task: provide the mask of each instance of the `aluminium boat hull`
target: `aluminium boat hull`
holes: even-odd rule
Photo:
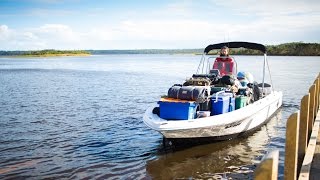
[[[282,92],[275,91],[259,100],[240,109],[230,112],[218,115],[207,117],[194,119],[184,120],[166,120],[161,118],[157,115],[152,113],[153,109],[159,105],[155,104],[149,108],[147,110],[144,115],[143,120],[146,125],[151,128],[161,133],[165,138],[170,139],[192,139],[197,138],[204,139],[208,138],[218,140],[226,140],[248,132],[251,132],[266,123],[275,112],[281,107],[282,103]]]

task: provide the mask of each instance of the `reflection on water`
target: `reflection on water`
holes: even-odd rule
[[[158,159],[149,161],[147,163],[147,172],[152,178],[156,179],[197,178],[203,179],[212,178],[232,178],[251,179],[253,174],[253,170],[263,155],[266,154],[266,149],[270,149],[269,145],[270,145],[274,137],[278,137],[281,132],[277,128],[282,115],[280,110],[271,118],[269,123],[253,134],[248,137],[226,141],[192,147],[183,150],[173,151],[160,155]],[[283,145],[280,145],[276,148],[283,148]]]

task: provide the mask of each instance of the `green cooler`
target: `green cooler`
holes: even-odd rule
[[[241,108],[245,106],[246,106],[247,101],[247,97],[245,96],[237,96],[235,99],[235,108],[236,110]]]

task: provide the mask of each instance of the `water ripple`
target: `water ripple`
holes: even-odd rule
[[[308,89],[303,85],[313,81],[318,69],[308,68],[308,74],[302,72],[299,59],[289,61],[282,57],[273,57],[275,61],[270,61],[271,66],[280,67],[291,67],[295,73],[279,71],[274,71],[274,76],[278,77],[275,86],[284,92],[283,107],[269,123],[260,130],[246,138],[177,150],[163,145],[161,135],[145,126],[142,121],[143,114],[147,107],[159,99],[161,95],[166,94],[168,88],[174,84],[183,82],[188,74],[193,74],[198,64],[198,56],[176,56],[160,55],[148,56],[144,55],[130,56],[118,55],[120,56],[96,56],[80,58],[32,58],[20,59],[0,58],[0,125],[1,129],[0,138],[0,179],[168,179],[172,179],[251,178],[255,165],[269,150],[276,149],[280,150],[279,166],[280,178],[283,173],[285,125],[288,116],[299,109],[300,98]],[[260,72],[256,67],[258,62],[252,57],[238,57],[239,69],[243,63],[259,79]],[[305,58],[314,67],[319,67],[319,59]],[[290,79],[294,79],[294,84],[281,74],[290,74]],[[300,84],[300,88],[296,88],[295,84]],[[247,59],[254,64],[248,64]]]

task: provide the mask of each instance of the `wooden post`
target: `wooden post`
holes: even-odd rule
[[[318,95],[317,93],[318,101],[318,109],[320,109],[320,75],[318,78]]]
[[[318,103],[319,101],[318,105],[319,105],[318,109],[320,109],[320,72],[318,76],[319,81],[318,88],[319,86],[318,97]]]
[[[296,180],[297,178],[297,162],[298,148],[299,124],[299,110],[295,113],[291,114],[291,115],[287,121],[286,137],[285,152],[285,160],[284,175],[284,179],[287,180]]]
[[[305,153],[307,149],[307,145],[309,137],[308,134],[308,129],[309,107],[309,103],[310,99],[309,95],[310,94],[306,95],[301,99],[300,112],[300,118],[299,133],[298,158],[298,173],[300,170],[300,168],[302,164]]]
[[[318,100],[319,104],[317,105],[319,105],[318,109],[320,109],[320,72],[317,78],[319,79],[319,84],[318,85],[319,89],[318,96]]]
[[[317,147],[318,145],[319,135],[320,119],[318,116],[315,120],[309,142],[308,146],[301,169],[299,177],[299,180],[319,179],[318,167],[319,165],[318,158],[319,160],[318,153],[319,147]],[[314,172],[311,174],[312,170]],[[314,167],[315,169],[311,168]]]
[[[315,114],[314,110],[315,94],[315,85],[313,84],[309,89],[310,98],[309,111],[309,126],[308,124],[309,130],[309,134],[308,132],[309,136],[310,136],[312,129],[314,121],[314,114]]]
[[[318,87],[319,90],[317,95],[318,99],[318,109],[320,109],[320,74],[319,72],[318,81],[318,85],[319,89]]]
[[[320,87],[320,77],[317,77],[316,82],[315,80],[316,90],[315,96],[316,106],[316,112],[317,112],[317,111],[319,108],[319,101]],[[316,113],[314,113],[316,114],[318,114]]]
[[[256,169],[254,173],[254,179],[257,180],[277,180],[278,176],[278,164],[279,154],[279,150],[274,150],[266,155]]]
[[[318,94],[319,90],[318,83],[318,78],[314,81],[315,89],[315,93],[314,97],[315,95],[314,110],[314,119],[316,117],[318,108]]]

